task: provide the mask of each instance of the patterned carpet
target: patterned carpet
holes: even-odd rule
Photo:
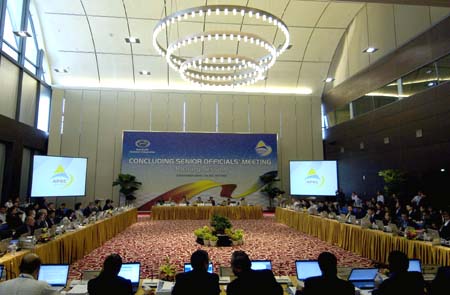
[[[338,266],[364,267],[372,265],[371,261],[310,236],[298,232],[282,224],[276,223],[273,217],[265,217],[261,220],[238,220],[232,221],[234,228],[241,228],[245,230],[244,245],[240,246],[218,248],[201,246],[195,243],[194,229],[209,224],[207,220],[152,221],[147,217],[140,217],[138,222],[114,238],[81,259],[71,265],[70,279],[80,279],[83,270],[100,269],[104,258],[111,253],[119,253],[125,262],[141,261],[141,277],[145,278],[156,277],[158,273],[158,267],[168,256],[172,263],[176,265],[178,271],[182,271],[184,262],[189,262],[191,253],[197,249],[202,248],[208,251],[211,260],[217,273],[220,265],[228,267],[232,252],[239,249],[247,252],[251,259],[272,259],[273,272],[277,275],[295,275],[295,260],[306,259],[316,259],[319,253],[323,251],[330,251],[338,257]]]

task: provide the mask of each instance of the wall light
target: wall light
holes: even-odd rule
[[[363,50],[364,53],[373,53],[377,51],[379,49],[374,47],[373,47],[369,47]]]

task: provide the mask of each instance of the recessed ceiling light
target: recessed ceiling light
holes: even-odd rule
[[[429,87],[431,87],[435,86],[435,83],[434,82],[430,82],[426,85]]]
[[[68,73],[68,69],[64,68],[63,69],[57,68],[55,68],[54,71],[58,73]]]
[[[362,51],[365,53],[373,53],[377,51],[379,49],[374,47],[373,47],[369,47],[364,50]]]
[[[335,79],[332,77],[327,77],[324,81],[323,79],[324,82],[329,83],[334,81]]]
[[[445,169],[443,168],[439,171],[444,172],[445,172]]]
[[[433,71],[430,69],[426,71],[426,74],[431,74]]]
[[[31,33],[30,33],[27,31],[15,31],[13,32],[16,36],[21,37],[32,37]]]
[[[142,70],[138,72],[140,73],[138,74],[142,75],[146,75],[150,76],[151,74],[151,72],[150,71]]]
[[[140,43],[140,39],[135,37],[133,37],[129,36],[131,37],[126,37],[125,40],[126,43]]]

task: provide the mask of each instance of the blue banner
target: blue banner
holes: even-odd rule
[[[206,202],[206,198],[213,197],[217,203],[227,199],[237,199],[246,198],[248,203],[265,205],[268,201],[267,196],[262,195],[259,191],[264,184],[259,177],[268,174],[276,175],[278,167],[277,158],[277,134],[198,133],[124,131],[123,138],[123,151],[121,172],[135,175],[143,184],[137,195],[136,204],[144,210],[149,208],[156,202],[161,200],[179,202],[184,198],[190,199],[199,196]]]

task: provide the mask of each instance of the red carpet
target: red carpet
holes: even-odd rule
[[[191,253],[199,247],[207,250],[217,273],[220,265],[228,266],[232,252],[238,249],[246,251],[252,259],[272,259],[273,272],[277,275],[295,275],[295,260],[304,259],[316,259],[319,253],[326,251],[333,252],[338,258],[338,266],[362,267],[371,265],[371,261],[326,243],[318,239],[298,232],[282,224],[276,223],[273,217],[265,217],[260,220],[236,220],[232,221],[234,228],[241,228],[245,230],[244,245],[240,246],[219,248],[213,247],[204,247],[195,243],[194,229],[209,224],[207,220],[152,221],[147,217],[141,216],[139,221],[117,236],[72,265],[70,275],[70,279],[80,279],[83,270],[92,269],[100,269],[103,261],[106,256],[112,253],[119,253],[125,262],[141,261],[141,277],[146,278],[157,276],[159,264],[168,256],[171,262],[177,266],[178,271],[182,271],[183,263],[189,261]]]

